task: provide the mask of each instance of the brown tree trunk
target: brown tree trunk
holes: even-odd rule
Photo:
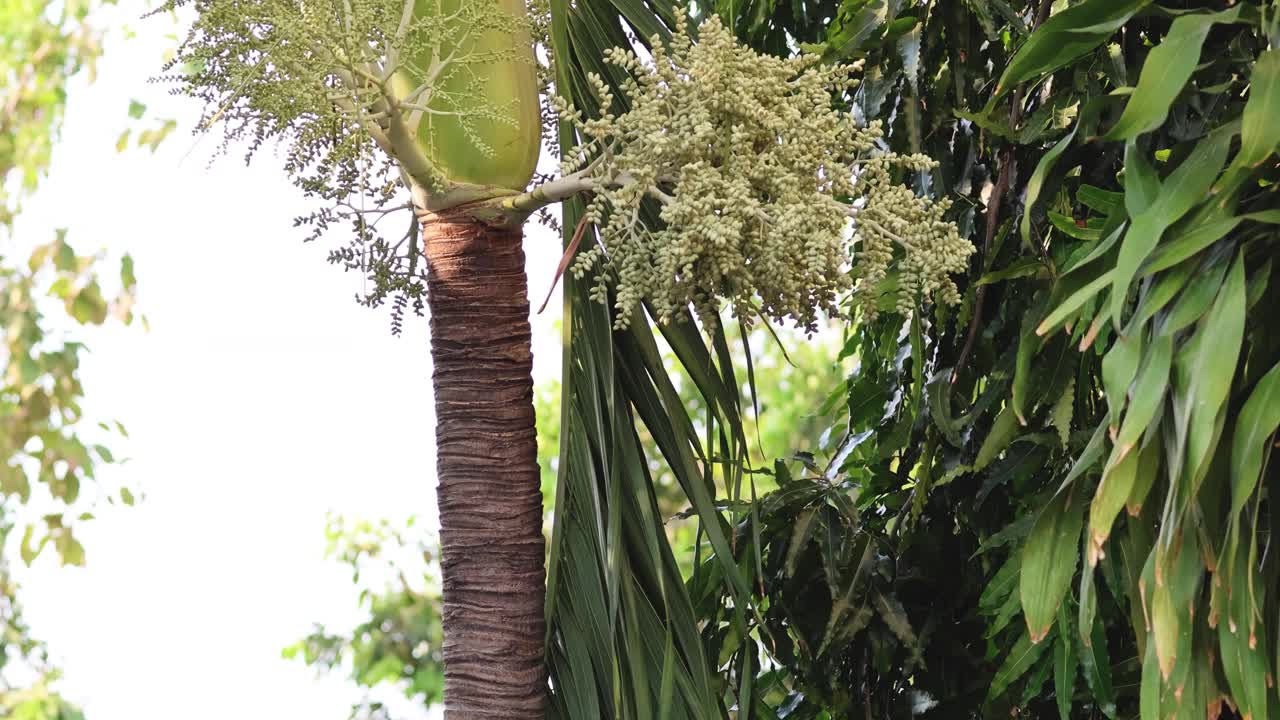
[[[448,720],[542,719],[545,692],[544,647],[544,541],[531,374],[531,334],[521,229],[497,229],[467,218],[431,216],[424,223],[437,428],[438,494],[442,544],[445,705]]]

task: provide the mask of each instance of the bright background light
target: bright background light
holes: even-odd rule
[[[78,533],[89,552],[86,569],[59,568],[50,553],[29,570],[18,569],[29,621],[66,673],[61,689],[94,720],[344,720],[358,693],[339,676],[319,680],[312,669],[280,658],[280,650],[305,635],[315,620],[346,627],[357,620],[355,591],[345,568],[323,560],[325,513],[401,518],[414,513],[435,528],[434,424],[426,318],[409,317],[401,338],[390,336],[388,311],[360,308],[353,299],[361,278],[325,263],[328,244],[303,244],[290,221],[304,207],[269,149],[246,168],[238,148],[212,162],[218,139],[190,136],[198,108],[146,79],[159,71],[168,20],[136,21],[136,3],[102,16],[113,27],[129,21],[141,34],[122,43],[118,31],[107,45],[95,84],[73,81],[65,125],[48,179],[18,218],[18,243],[48,242],[57,227],[69,228],[68,241],[82,254],[101,248],[135,255],[142,311],[151,329],[113,327],[89,333],[83,375],[90,417],[123,421],[132,438],[115,446],[132,460],[101,474],[143,489],[146,498],[135,508],[107,509]],[[156,152],[114,150],[130,97],[144,101],[157,117],[175,117],[180,127]],[[525,246],[535,307],[546,293],[560,255],[559,239],[531,222]],[[534,320],[535,377],[559,374],[559,340],[552,310]]]

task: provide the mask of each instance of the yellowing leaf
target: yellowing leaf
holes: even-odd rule
[[[1124,506],[1131,493],[1139,464],[1137,452],[1131,452],[1121,455],[1118,445],[1113,451],[1112,457],[1095,492],[1090,510],[1088,560],[1090,567],[1096,566],[1098,559],[1104,556],[1103,548],[1109,535],[1116,516]],[[1115,460],[1118,455],[1121,459]]]

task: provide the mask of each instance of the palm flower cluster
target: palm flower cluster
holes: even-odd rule
[[[594,194],[586,215],[601,228],[604,243],[581,252],[572,269],[577,277],[596,272],[596,298],[606,299],[609,273],[616,274],[615,301],[619,325],[625,325],[631,308],[646,300],[663,323],[686,316],[689,306],[704,323],[714,324],[722,298],[746,322],[757,316],[779,321],[789,317],[808,330],[816,329],[818,312],[834,312],[838,296],[853,288],[851,248],[861,244],[856,273],[866,289],[882,280],[900,248],[901,308],[905,310],[928,298],[954,304],[959,296],[948,274],[963,271],[972,248],[943,217],[949,205],[919,197],[891,178],[902,170],[928,170],[934,163],[925,156],[900,156],[876,150],[882,131],[878,123],[860,127],[831,101],[854,87],[860,64],[822,67],[815,56],[784,58],[761,55],[739,44],[714,16],[700,25],[696,44],[683,16],[668,47],[654,38],[652,62],[643,62],[631,50],[611,49],[606,59],[631,75],[623,87],[630,110],[614,114],[615,99],[601,78],[590,78],[602,112],[593,120],[562,104],[561,117],[575,125],[582,140],[579,157],[561,169],[566,176],[587,180]],[[660,223],[646,218],[642,203],[656,201]]]

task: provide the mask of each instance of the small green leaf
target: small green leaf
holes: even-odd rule
[[[1000,270],[986,273],[978,280],[977,285],[987,285],[1006,280],[1036,275],[1045,269],[1045,264],[1036,257],[1022,257]]]
[[[1103,215],[1110,215],[1123,206],[1124,194],[1105,190],[1086,183],[1081,185],[1077,192],[1077,200],[1087,207]]]
[[[131,99],[129,103],[128,114],[129,117],[136,120],[141,118],[146,110],[146,105],[143,103],[135,99]]]
[[[20,556],[25,565],[30,566],[40,553],[49,540],[49,536],[45,535],[39,542],[33,546],[32,542],[34,534],[34,525],[29,524],[25,527],[22,539],[20,545]]]
[[[31,489],[30,482],[24,469],[19,465],[11,466],[0,462],[0,493],[6,496],[16,495],[21,503],[25,504],[29,500]]]
[[[1082,225],[1073,218],[1056,212],[1051,211],[1047,214],[1052,225],[1068,237],[1088,241],[1095,241],[1101,238],[1101,225],[1096,222],[1089,222]]]
[[[1059,398],[1055,403],[1051,412],[1051,423],[1057,429],[1060,440],[1064,448],[1068,444],[1075,403],[1075,378],[1071,377]]]
[[[127,290],[135,287],[137,283],[134,268],[134,262],[132,256],[126,253],[121,257],[121,269],[120,274],[122,286]]]
[[[1155,201],[1160,192],[1160,180],[1145,154],[1134,138],[1125,144],[1124,165],[1124,202],[1126,210],[1131,217],[1137,217],[1147,210]]]
[[[1096,566],[1098,561],[1104,554],[1103,548],[1109,536],[1115,519],[1131,494],[1138,466],[1139,452],[1129,452],[1117,460],[1110,460],[1094,495],[1090,511],[1089,534],[1090,540],[1087,557],[1090,567]],[[1120,447],[1113,449],[1112,458],[1119,454]]]
[[[1062,153],[1069,147],[1081,123],[1077,122],[1069,133],[1042,156],[1026,186],[1026,193],[1025,206],[1020,223],[1020,231],[1024,247],[1031,247],[1031,221],[1032,213],[1043,187],[1045,181],[1053,169]]]
[[[78,539],[74,537],[70,529],[65,529],[57,535],[55,542],[56,549],[60,558],[61,565],[81,567],[85,564],[85,549]]]

